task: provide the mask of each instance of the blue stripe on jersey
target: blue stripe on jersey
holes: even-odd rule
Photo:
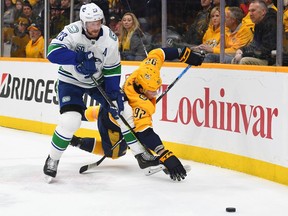
[[[106,77],[106,75],[104,79],[105,81],[105,90],[107,94],[110,94],[114,92],[115,91],[119,91],[120,87],[120,80],[121,76],[114,76]]]
[[[50,62],[62,65],[77,65],[76,58],[77,54],[76,52],[65,47],[61,46],[57,44],[50,44],[49,47],[50,52],[49,53],[47,57]]]

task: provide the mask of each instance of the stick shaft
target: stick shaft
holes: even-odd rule
[[[101,159],[96,162],[93,162],[95,163],[85,165],[80,168],[79,173],[81,174],[86,171],[95,167],[99,166],[106,157],[105,154]],[[124,137],[123,137],[115,143],[111,149],[112,152],[124,139]]]
[[[156,100],[156,102],[160,101],[168,92],[183,75],[189,70],[192,65],[188,65],[177,77],[168,87]]]
[[[93,81],[100,92],[109,105],[110,106],[116,109],[118,109],[112,101],[108,96],[106,92],[104,90],[98,83],[95,77],[92,76],[91,78],[92,80]],[[128,128],[129,130],[137,141],[149,152],[150,152],[148,148],[143,144],[141,143],[137,137],[135,132],[128,122],[127,121],[123,116],[123,114],[122,116],[120,112],[119,117],[122,121]]]

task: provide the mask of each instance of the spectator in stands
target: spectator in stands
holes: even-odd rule
[[[61,13],[62,9],[60,4],[58,5],[52,5],[50,8],[50,34],[49,38],[54,38],[61,32],[65,25],[67,25],[70,23],[69,19],[68,19]]]
[[[4,26],[13,27],[14,22],[14,18],[15,6],[12,2],[12,0],[5,0],[4,11],[3,18],[3,22]]]
[[[245,4],[241,4],[242,7],[240,8],[244,11],[246,11],[247,8],[247,12],[246,15],[243,19],[242,21],[245,25],[249,26],[252,31],[254,31],[254,27],[255,25],[252,21],[250,17],[249,8],[249,6],[252,0],[245,0]],[[272,0],[263,0],[266,4],[268,8],[271,8],[277,11],[277,7],[274,5]]]
[[[212,7],[219,7],[220,9],[220,0],[212,0]]]
[[[244,15],[246,11],[246,14],[243,19],[242,22],[244,24],[249,27],[253,32],[254,30],[254,25],[255,25],[252,21],[250,17],[249,8],[249,6],[252,0],[245,0],[245,4],[241,4],[240,6],[242,7],[240,7],[244,13]]]
[[[112,31],[119,37],[120,33],[121,19],[117,14],[113,13],[111,13],[109,19],[109,26]]]
[[[3,27],[4,37],[4,42],[9,43],[11,42],[11,38],[13,34],[14,30],[14,15],[15,7],[11,0],[5,0],[4,11],[3,17],[3,21],[4,29]]]
[[[41,22],[41,17],[37,15],[36,16],[33,12],[32,6],[29,2],[25,1],[23,5],[23,17],[27,18],[29,21],[29,26],[32,23]]]
[[[15,7],[14,20],[17,21],[19,17],[21,17],[23,13],[23,1],[21,0],[16,0]]]
[[[263,0],[266,4],[268,8],[271,8],[275,10],[276,11],[277,11],[277,7],[274,5],[273,0]]]
[[[29,3],[33,8],[34,6],[35,5],[36,5],[39,0],[24,0],[25,2],[29,2]]]
[[[244,18],[248,13],[249,9],[249,7],[251,0],[240,0],[239,6],[242,10],[244,14]]]
[[[225,25],[229,30],[228,34],[225,37],[225,52],[224,59],[223,63],[230,63],[234,56],[236,52],[236,50],[244,46],[249,43],[252,39],[253,38],[253,34],[249,27],[248,27],[242,23],[243,14],[242,10],[238,7],[228,7],[225,11]],[[213,48],[212,53],[208,53],[205,57],[204,62],[209,63],[219,63],[220,61],[220,43],[215,47]],[[200,50],[201,48],[207,52],[209,52],[211,49],[206,49],[206,47],[204,46],[200,46]]]
[[[35,4],[31,7],[33,8],[33,13],[38,16],[42,18],[43,19],[44,19],[45,3],[43,0],[36,0]]]
[[[61,1],[60,3],[60,0],[49,0],[49,6],[51,7],[55,7],[59,5],[60,5]]]
[[[62,14],[64,16],[70,21],[70,9],[71,1],[69,0],[61,0],[61,4]]]
[[[12,36],[11,43],[10,57],[26,57],[26,52],[25,50],[26,46],[30,39],[27,30],[29,22],[28,19],[21,17],[19,17],[16,23],[16,25],[14,33],[16,35]]]
[[[249,7],[249,12],[252,20],[255,24],[254,35],[253,39],[251,43],[237,50],[235,57],[232,62],[234,63],[254,65],[268,65],[273,64],[271,56],[271,51],[276,49],[277,22],[277,16],[276,11],[272,9],[268,9],[266,4],[261,0],[253,0]]]
[[[26,48],[26,57],[29,58],[44,58],[44,39],[42,35],[42,25],[39,23],[32,23],[28,28],[30,40],[27,45]]]
[[[211,53],[213,52],[213,48],[217,46],[220,42],[220,9],[219,7],[215,7],[211,10],[210,17],[210,23],[208,28],[203,37],[202,45],[194,47],[193,50],[197,50],[201,49],[202,50],[206,50],[206,52]]]
[[[185,33],[184,37],[184,41],[189,44],[194,45],[200,45],[202,42],[203,37],[208,27],[209,23],[209,15],[212,8],[211,1],[212,0],[201,0],[201,2],[202,10],[199,11],[195,17],[191,25],[186,33]]]
[[[128,12],[123,15],[121,22],[120,31],[120,36],[119,47],[122,61],[123,60],[136,60],[140,61],[144,59],[148,50],[146,50],[145,43],[146,43],[143,32],[141,31],[139,27],[139,23],[136,17],[133,13],[129,12]]]

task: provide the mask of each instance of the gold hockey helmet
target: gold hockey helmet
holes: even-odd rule
[[[145,65],[147,66],[141,67],[139,68],[137,72],[138,73],[136,79],[136,84],[141,85],[144,91],[148,90],[151,91],[157,91],[160,87],[162,83],[162,80],[160,76],[160,72],[155,66],[149,65]]]

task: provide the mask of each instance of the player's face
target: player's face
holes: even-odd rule
[[[94,38],[98,36],[101,28],[101,20],[96,21],[86,22],[86,28],[87,32],[86,30],[87,36],[88,36],[92,38]]]
[[[152,99],[156,97],[158,93],[158,91],[154,91],[146,90],[145,93],[144,93],[147,98],[151,100]]]

